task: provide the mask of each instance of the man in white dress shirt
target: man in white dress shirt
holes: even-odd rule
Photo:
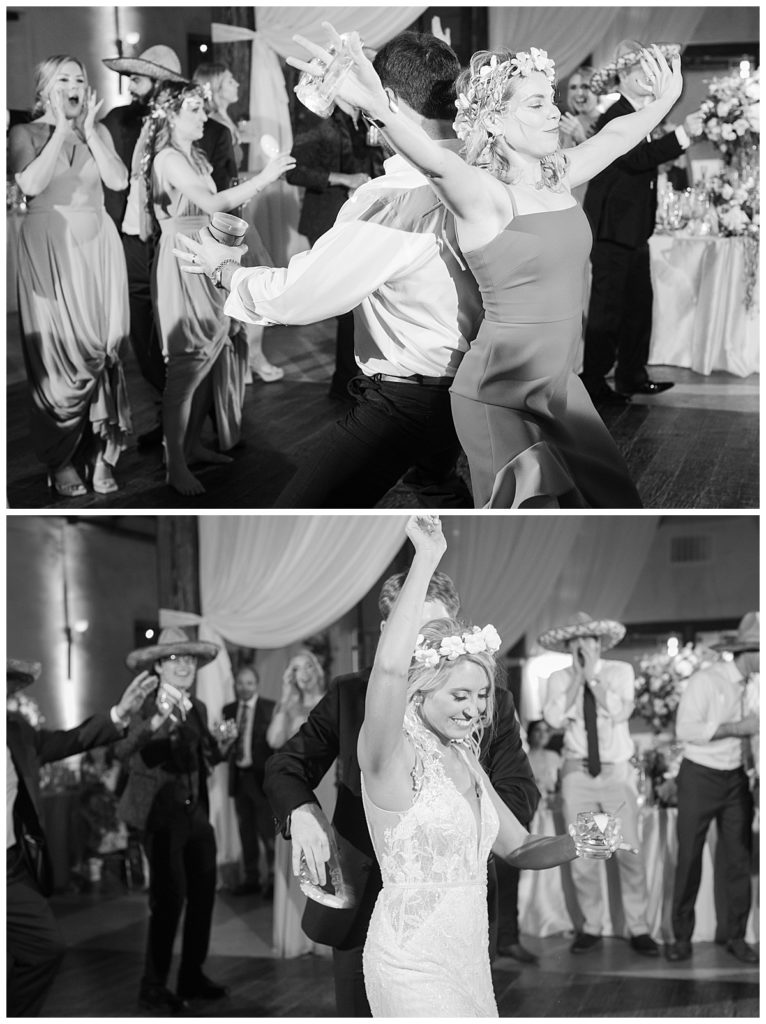
[[[578,612],[569,623],[547,631],[538,638],[538,643],[547,649],[572,653],[572,666],[553,673],[549,678],[542,716],[555,729],[564,729],[562,791],[565,819],[575,823],[578,812],[602,810],[620,816],[625,843],[638,848],[638,809],[634,776],[630,761],[635,749],[627,726],[634,707],[634,671],[629,663],[602,659],[601,655],[624,638],[625,626],[612,620],[595,620],[585,612]],[[649,933],[646,916],[648,894],[644,861],[641,855],[620,849],[616,855],[620,876],[623,907],[632,950],[644,956],[659,956],[659,948]],[[588,952],[600,945],[603,916],[601,862],[579,858],[571,864],[572,876],[584,922],[571,947],[571,952],[579,954]]]
[[[684,756],[677,778],[678,796],[678,854],[673,893],[673,928],[676,941],[667,950],[668,960],[687,960],[691,955],[695,918],[694,909],[700,883],[703,850],[710,823],[715,819],[723,855],[722,861],[725,892],[722,902],[727,919],[717,922],[728,951],[744,963],[757,964],[760,957],[744,940],[751,903],[751,878],[753,798],[748,770],[754,773],[751,754],[759,729],[759,718],[749,691],[759,683],[759,614],[751,611],[742,620],[735,640],[715,646],[734,655],[733,660],[722,660],[690,676],[676,714],[676,736],[685,743]]]
[[[460,361],[479,326],[483,311],[476,281],[459,254],[453,218],[438,201],[424,176],[397,154],[385,162],[385,174],[358,188],[341,210],[335,224],[309,251],[293,258],[287,268],[241,268],[231,248],[220,246],[204,232],[201,244],[184,240],[197,264],[183,269],[208,273],[216,284],[231,291],[224,312],[241,321],[259,324],[309,324],[354,309],[356,359],[361,374],[350,384],[358,403],[344,418],[325,430],[276,502],[276,507],[373,507],[404,473],[427,507],[474,507],[467,488],[453,470],[460,450],[451,417],[449,389]],[[455,113],[454,82],[461,68],[449,45],[427,33],[404,32],[385,45],[375,57],[375,67],[394,104],[443,146],[459,149],[452,127]]]

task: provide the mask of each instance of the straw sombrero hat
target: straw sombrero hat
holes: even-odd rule
[[[595,619],[586,612],[577,612],[568,623],[548,630],[538,637],[538,644],[546,649],[568,653],[570,641],[577,638],[595,637],[601,640],[601,646],[603,651],[610,649],[622,640],[626,632],[625,626],[615,620]]]
[[[760,621],[759,612],[755,611],[746,613],[739,624],[736,637],[731,640],[721,642],[711,645],[713,650],[726,651],[734,653],[748,651],[759,651],[760,637]]]
[[[197,658],[199,666],[204,665],[214,660],[220,650],[219,645],[207,642],[190,640],[182,629],[175,627],[166,627],[161,632],[156,644],[134,650],[126,658],[126,666],[133,671],[138,670],[150,669],[156,662],[173,655],[189,654]]]
[[[177,54],[170,47],[163,45],[155,45],[147,49],[137,57],[122,57],[103,59],[103,63],[109,68],[122,74],[129,75],[134,74],[146,76],[158,80],[185,83],[189,82],[181,73],[181,65]]]
[[[13,693],[28,686],[32,683],[39,677],[42,667],[39,662],[29,662],[29,661],[7,658],[7,693]]]
[[[594,72],[590,80],[590,88],[594,96],[617,91],[619,87],[617,75],[621,72],[638,64],[641,58],[642,44],[634,40],[624,40],[617,45],[614,60]],[[680,52],[680,46],[676,44],[657,43],[651,45],[657,45],[669,63],[672,58]]]

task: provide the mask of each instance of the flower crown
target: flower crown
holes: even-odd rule
[[[520,51],[512,58],[499,62],[496,53],[471,77],[467,91],[459,93],[455,102],[458,112],[453,127],[458,137],[465,140],[481,117],[488,113],[499,113],[505,104],[505,93],[508,80],[514,77],[526,77],[535,72],[543,72],[552,83],[555,76],[555,65],[553,60],[549,59],[546,51],[531,46],[530,52]]]
[[[452,662],[462,655],[488,652],[493,654],[501,647],[501,639],[494,626],[489,624],[482,628],[475,626],[470,630],[442,638],[438,648],[429,646],[423,634],[418,635],[413,658],[417,663],[429,667],[436,667],[442,657]]]
[[[156,121],[167,118],[168,113],[180,110],[187,100],[197,97],[202,98],[207,107],[212,101],[212,91],[209,83],[190,83],[177,92],[169,90],[160,92],[159,97],[152,102],[152,108],[149,116]]]

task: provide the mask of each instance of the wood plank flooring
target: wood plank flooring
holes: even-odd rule
[[[333,365],[334,321],[298,328],[272,328],[266,331],[265,349],[270,359],[285,369],[285,379],[269,384],[257,380],[247,388],[242,445],[235,451],[233,465],[202,468],[199,474],[208,491],[197,499],[184,498],[165,485],[159,449],[140,452],[133,441],[121,458],[117,473],[122,489],[112,497],[91,494],[79,499],[63,499],[48,492],[42,467],[36,462],[28,434],[27,397],[16,315],[7,316],[7,502],[11,509],[175,509],[193,507],[203,509],[269,509],[322,428],[342,414],[342,407],[326,395]],[[751,509],[759,507],[758,474],[758,376],[741,379],[720,372],[704,377],[678,368],[652,367],[654,378],[676,380],[676,388],[653,399],[635,399],[629,407],[605,410],[604,418],[625,458],[647,509]],[[155,405],[128,352],[124,355],[136,435],[154,423]],[[378,507],[405,508],[418,505],[417,497],[403,485],[396,485]]]
[[[663,958],[649,959],[633,954],[625,940],[605,938],[601,949],[581,957],[568,953],[571,938],[563,935],[539,939],[524,936],[524,944],[540,956],[539,966],[522,966],[509,959],[498,959],[492,972],[501,1017],[525,1018],[552,1017],[757,1017],[759,1013],[758,969],[745,967],[714,943],[695,944],[692,961],[673,965]],[[228,999],[214,1003],[193,1002],[190,1016],[240,1017],[335,1017],[331,959],[320,955],[288,960],[275,959],[270,949],[271,907],[257,897],[237,898],[219,892],[206,973],[230,988]],[[53,897],[53,907],[70,947],[43,1012],[48,1017],[129,1017],[138,1015],[136,1002],[146,930],[147,906],[145,893],[113,891],[107,896],[71,894]]]

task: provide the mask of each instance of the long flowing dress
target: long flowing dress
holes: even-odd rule
[[[489,244],[463,253],[481,289],[485,314],[479,333],[461,362],[451,390],[454,424],[468,459],[476,507],[518,508],[529,507],[623,508],[642,506],[621,454],[573,369],[581,333],[584,271],[592,241],[588,221],[579,204],[553,211],[518,214],[511,194],[515,217]]]
[[[487,860],[498,831],[499,820],[481,779],[465,756],[475,781],[467,794],[461,794],[446,773],[436,739],[409,708],[405,717],[404,729],[416,752],[416,790],[412,805],[405,811],[390,811],[377,807],[367,794],[362,777],[362,799],[373,844],[384,882],[372,915],[363,954],[365,986],[373,1017],[497,1017],[490,970],[487,895]]]
[[[53,471],[70,463],[92,434],[104,447],[104,458],[114,466],[132,428],[120,348],[129,333],[128,287],[123,249],[114,224],[105,211],[102,185],[98,167],[87,145],[75,134],[61,149],[51,181],[40,194],[30,198],[19,236],[18,265],[18,292],[24,360],[32,398],[31,431],[37,457]],[[11,170],[21,172],[48,144],[54,127],[43,122],[14,126],[9,137]]]
[[[161,231],[153,278],[153,299],[157,324],[167,368],[164,401],[173,404],[194,391],[211,375],[212,395],[219,446],[224,451],[234,446],[240,438],[247,360],[247,345],[237,333],[230,338],[230,322],[223,312],[225,296],[206,276],[183,273],[179,262],[172,253],[178,233],[196,238],[200,229],[208,225],[210,217],[181,192],[171,187],[165,175],[166,157],[176,149],[166,148],[155,157],[153,168],[154,211]],[[213,195],[216,191],[211,175],[199,176]]]

